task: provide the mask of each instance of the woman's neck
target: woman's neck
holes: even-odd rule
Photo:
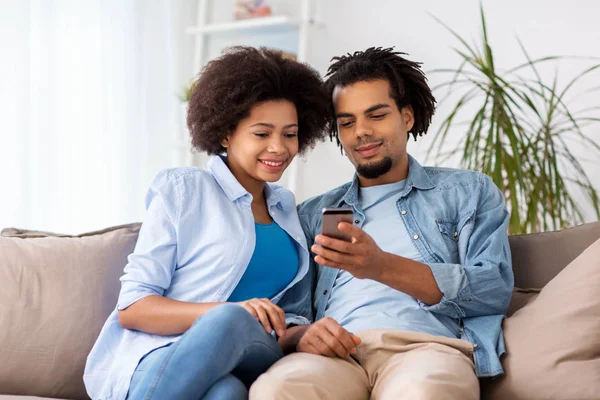
[[[246,191],[252,195],[253,199],[253,203],[260,202],[265,202],[264,192],[265,182],[263,181],[257,180],[251,177],[247,174],[226,162],[228,168],[235,178]]]
[[[262,224],[270,224],[273,220],[269,213],[265,195],[265,183],[251,178],[244,181],[236,176],[236,178],[241,185],[252,195],[252,200],[251,207],[255,222]]]

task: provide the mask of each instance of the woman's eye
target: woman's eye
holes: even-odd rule
[[[268,133],[261,132],[258,132],[254,133],[254,135],[261,138],[264,138],[268,137]]]
[[[288,132],[290,133],[286,133],[284,136],[288,138],[294,138],[298,136],[299,135],[295,132]]]

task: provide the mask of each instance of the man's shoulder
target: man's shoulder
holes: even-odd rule
[[[424,167],[425,172],[436,187],[439,190],[449,189],[458,185],[463,186],[473,186],[474,188],[478,185],[482,185],[486,179],[490,179],[486,175],[476,171],[443,167]]]
[[[477,204],[481,202],[490,202],[497,204],[504,202],[504,197],[502,193],[494,182],[491,177],[481,172],[469,170],[439,167],[424,167],[429,178],[436,187],[431,191],[425,191],[431,193],[434,197],[444,196],[445,199],[454,200],[464,199],[470,202]]]
[[[300,217],[309,215],[320,214],[322,209],[328,207],[335,207],[339,205],[342,199],[349,189],[352,183],[353,182],[348,182],[320,195],[309,198],[298,205],[298,213]]]

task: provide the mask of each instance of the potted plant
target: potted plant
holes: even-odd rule
[[[557,72],[552,81],[546,81],[540,72],[540,64],[555,63],[566,57],[551,56],[532,60],[521,43],[520,47],[527,61],[506,71],[496,69],[492,48],[488,38],[485,16],[481,6],[482,35],[480,44],[472,46],[448,26],[438,19],[463,46],[457,52],[461,59],[460,67],[433,71],[450,76],[445,82],[435,87],[434,91],[448,90],[444,101],[453,100],[450,113],[445,116],[428,154],[440,162],[458,153],[462,167],[483,172],[490,176],[503,193],[511,213],[509,230],[512,234],[570,227],[583,222],[582,209],[574,197],[575,192],[581,192],[584,200],[590,203],[597,217],[600,218],[599,192],[592,184],[583,167],[568,145],[570,139],[584,143],[600,165],[600,146],[583,132],[598,132],[599,119],[597,103],[583,109],[573,110],[570,96],[577,82],[600,68],[600,64],[590,65],[574,77],[564,86],[559,86]],[[458,145],[449,143],[449,131],[462,134]]]

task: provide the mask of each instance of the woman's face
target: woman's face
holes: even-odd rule
[[[256,104],[250,111],[250,115],[239,122],[234,132],[227,137],[221,144],[227,149],[227,164],[240,183],[248,189],[248,185],[255,183],[274,182],[279,180],[287,167],[298,152],[298,119],[295,105],[287,100],[275,100]]]

